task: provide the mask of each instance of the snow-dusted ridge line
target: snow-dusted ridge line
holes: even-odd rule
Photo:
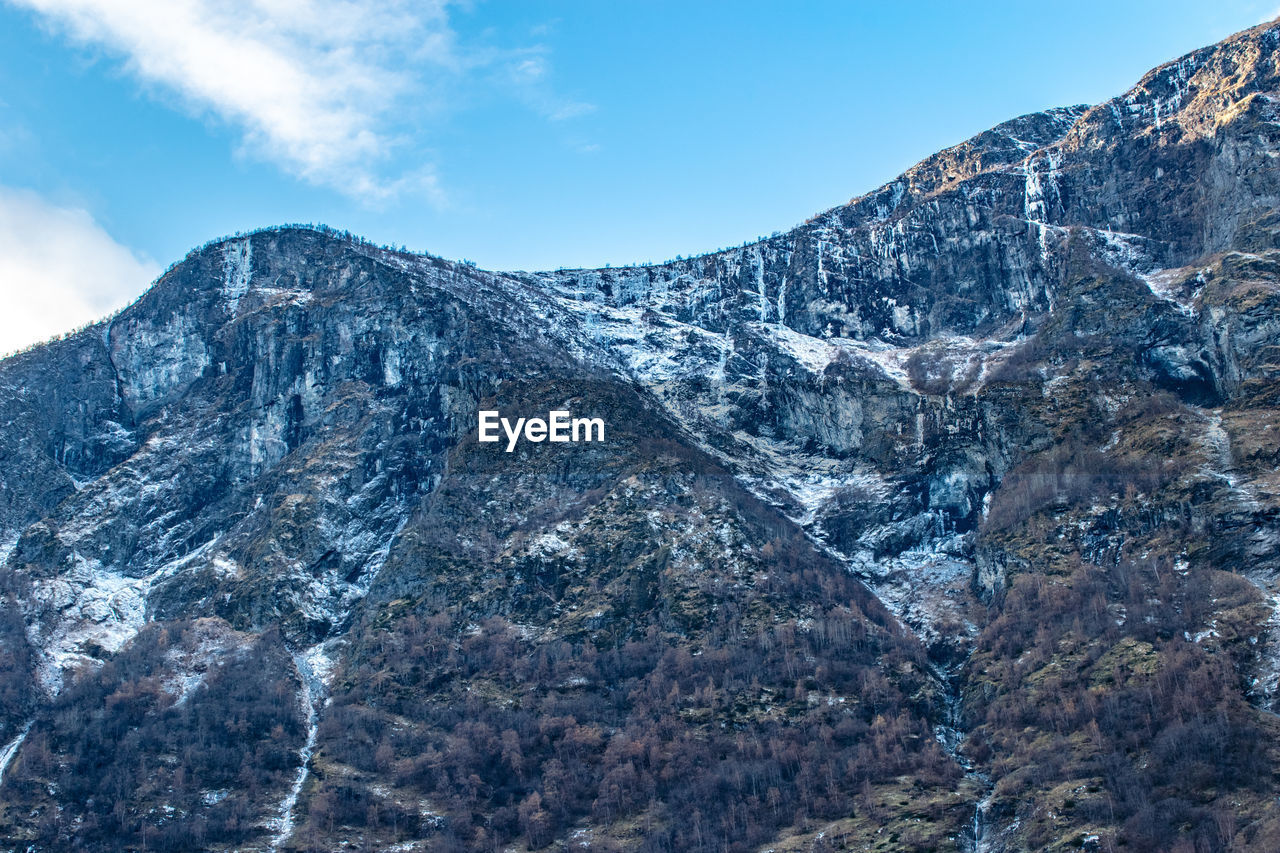
[[[476,274],[483,291],[499,291],[503,298],[536,320],[552,338],[577,357],[605,368],[652,391],[691,374],[715,367],[681,356],[698,345],[720,353],[721,365],[734,346],[734,334],[714,332],[675,319],[644,304],[616,305],[580,298],[538,277],[519,279],[498,274]],[[738,434],[745,455],[731,453],[710,443],[695,423],[689,437],[696,445],[733,471],[737,480],[765,503],[779,507],[779,490],[786,493],[799,511],[795,514],[780,506],[820,549],[859,576],[902,622],[918,630],[931,620],[899,580],[913,569],[941,575],[949,581],[968,573],[970,567],[943,547],[945,533],[896,559],[869,564],[865,556],[842,553],[823,541],[814,526],[835,495],[852,488],[880,498],[893,486],[866,469],[815,472],[811,465],[789,464],[785,454],[769,440]],[[904,365],[911,354],[923,347],[952,349],[967,359],[982,358],[985,376],[988,361],[997,360],[1013,342],[962,337],[934,339],[916,347],[896,347],[882,342],[808,336],[780,324],[755,322],[742,323],[737,333],[755,335],[814,375],[822,375],[831,363],[843,356],[879,373],[905,391],[913,391]],[[424,274],[426,286],[436,286],[469,301],[482,298],[473,283],[469,289],[442,279],[433,263],[428,269],[408,258],[395,257],[394,265],[406,272]],[[687,413],[676,410],[660,392],[655,397],[679,423],[688,423]]]

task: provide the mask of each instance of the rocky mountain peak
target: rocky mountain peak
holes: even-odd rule
[[[507,274],[389,249],[322,228],[273,228],[212,243],[188,255],[131,307],[91,328],[0,362],[0,536],[4,593],[0,639],[0,835],[13,848],[327,850],[353,839],[372,849],[487,849],[507,845],[655,850],[848,849],[1276,849],[1277,665],[1277,380],[1280,376],[1276,25],[1265,25],[1161,67],[1112,102],[1021,116],[927,159],[890,184],[762,242],[655,266]],[[604,442],[478,442],[479,411],[529,418],[560,410],[602,420]]]

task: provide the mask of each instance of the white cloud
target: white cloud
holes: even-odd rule
[[[119,244],[84,209],[55,206],[32,192],[0,187],[0,353],[13,351],[100,318],[137,297],[162,271],[154,261]]]
[[[596,108],[594,104],[567,99],[556,93],[549,85],[550,64],[544,55],[545,47],[538,46],[515,52],[505,67],[506,86],[527,107],[550,121],[557,122],[578,117],[593,112]]]
[[[395,143],[394,112],[409,93],[426,100],[425,79],[430,69],[446,72],[463,69],[442,0],[146,0],[8,0],[36,12],[77,41],[126,56],[129,70],[143,81],[177,93],[192,109],[211,112],[243,129],[246,148],[310,182],[335,188],[355,198],[375,202],[411,188],[439,197],[431,171],[418,170],[412,179],[385,176],[383,166]]]

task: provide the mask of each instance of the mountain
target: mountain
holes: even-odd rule
[[[309,227],[275,228],[206,245],[173,267],[136,303],[107,321],[0,362],[0,743],[0,848],[18,850],[1039,850],[1280,850],[1280,81],[1280,24],[1265,24],[1154,70],[1115,100],[1020,117],[927,159],[890,184],[767,240],[687,260],[634,268],[498,274]],[[565,412],[603,424],[603,441],[478,441],[480,412],[516,419]]]

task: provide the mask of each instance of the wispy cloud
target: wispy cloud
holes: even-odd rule
[[[87,211],[79,208],[58,206],[29,191],[0,187],[0,295],[5,309],[0,312],[0,354],[40,341],[101,317],[133,300],[160,273],[160,267],[153,261],[116,242]]]
[[[545,46],[537,46],[515,53],[503,64],[508,87],[529,109],[551,121],[563,121],[593,112],[596,105],[563,97],[550,86],[550,66]]]
[[[43,20],[81,44],[96,46],[126,59],[128,69],[146,83],[178,94],[189,108],[221,118],[242,130],[245,150],[269,160],[302,179],[374,203],[409,190],[440,198],[436,177],[429,168],[394,174],[392,152],[405,136],[396,124],[408,101],[419,104],[431,101],[433,82],[466,71],[469,61],[460,54],[445,0],[167,0],[7,0],[37,13]]]

